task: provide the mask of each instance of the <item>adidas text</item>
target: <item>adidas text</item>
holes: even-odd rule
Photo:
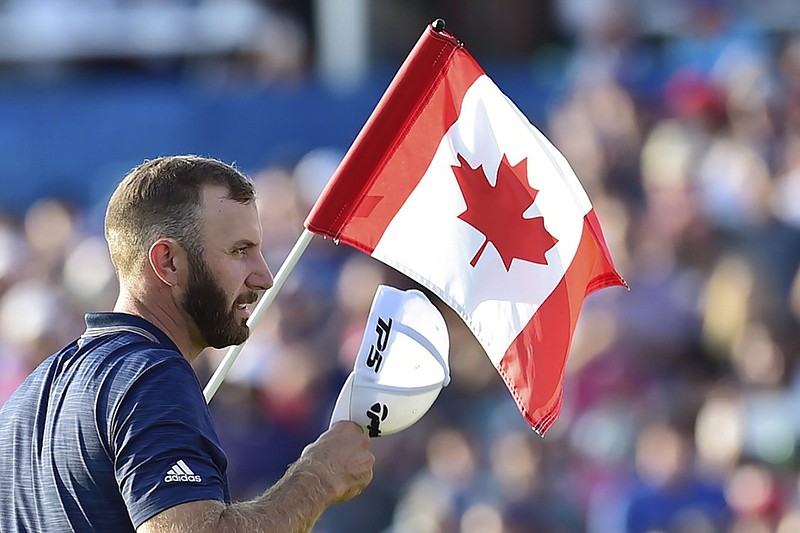
[[[193,475],[179,474],[181,475],[173,474],[167,474],[164,479],[164,481],[169,482],[182,481],[187,482],[185,481],[192,482],[201,482],[201,477],[197,475]]]

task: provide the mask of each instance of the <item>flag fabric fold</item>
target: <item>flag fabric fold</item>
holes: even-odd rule
[[[591,202],[565,158],[496,86],[458,40],[429,26],[415,45],[308,216],[304,225],[309,231],[355,247],[416,280],[453,308],[469,327],[503,379],[525,420],[542,436],[560,413],[564,373],[570,345],[584,298],[599,288],[626,284],[617,273]]]

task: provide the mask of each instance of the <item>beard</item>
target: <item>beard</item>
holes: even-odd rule
[[[195,254],[189,253],[189,263],[191,272],[182,302],[184,309],[194,321],[207,344],[215,348],[222,348],[243,343],[249,337],[250,329],[246,324],[246,319],[237,320],[235,311],[238,304],[253,303],[257,298],[257,294],[253,292],[237,298],[232,305],[228,306],[227,299],[224,291],[210,270],[206,262]]]

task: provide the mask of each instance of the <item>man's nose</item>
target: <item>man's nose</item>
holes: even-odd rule
[[[274,281],[272,273],[264,257],[260,254],[258,254],[258,263],[252,274],[248,277],[247,284],[251,289],[256,290],[265,291],[269,289],[273,286]]]

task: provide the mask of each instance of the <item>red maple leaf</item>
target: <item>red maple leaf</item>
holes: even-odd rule
[[[468,223],[485,236],[485,240],[469,263],[474,267],[490,241],[496,248],[508,272],[514,258],[540,264],[548,264],[544,254],[558,242],[545,228],[543,217],[526,218],[522,215],[534,202],[539,191],[528,184],[526,159],[512,167],[504,154],[497,172],[496,185],[491,185],[481,165],[473,169],[461,155],[457,154],[460,166],[452,166],[456,178],[468,208],[457,217]]]

